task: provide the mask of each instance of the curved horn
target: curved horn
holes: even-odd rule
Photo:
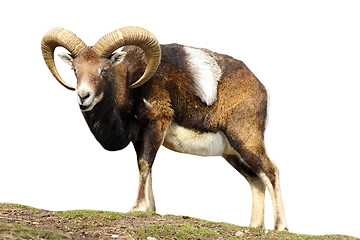
[[[64,87],[70,90],[75,90],[75,88],[66,83],[61,77],[58,72],[55,65],[54,58],[54,51],[56,47],[61,46],[68,50],[73,56],[76,56],[83,50],[87,47],[85,43],[72,32],[62,28],[52,28],[43,36],[41,44],[43,58],[50,71],[60,84],[61,83]]]
[[[147,65],[145,71],[140,79],[128,87],[135,88],[140,86],[150,79],[156,71],[160,63],[161,57],[161,49],[159,44],[155,36],[151,33],[143,28],[130,26],[131,27],[126,27],[115,30],[107,34],[97,41],[93,48],[98,54],[107,57],[111,55],[115,50],[123,46],[130,45],[134,45],[138,46],[143,49],[145,53],[147,61]]]

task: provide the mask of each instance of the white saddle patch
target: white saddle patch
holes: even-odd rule
[[[215,102],[217,98],[217,89],[218,83],[221,77],[222,73],[221,69],[215,59],[208,53],[201,49],[194,48],[188,47],[184,47],[184,51],[186,52],[187,56],[187,61],[189,65],[196,87],[197,93],[201,100],[209,106]]]

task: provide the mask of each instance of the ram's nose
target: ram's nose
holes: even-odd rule
[[[78,93],[78,96],[79,104],[83,105],[86,100],[89,99],[89,98],[91,94],[88,92],[80,92],[82,93]]]
[[[91,109],[93,104],[94,97],[94,93],[93,93],[90,91],[80,90],[82,91],[78,91],[77,96],[78,94],[78,103],[82,111],[87,111]]]
[[[102,100],[104,94],[100,91],[101,92],[94,91],[94,89],[93,88],[89,88],[87,85],[81,84],[77,89],[77,100],[81,110],[84,112],[92,110],[94,106]]]

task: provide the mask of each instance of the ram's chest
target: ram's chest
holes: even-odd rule
[[[225,136],[221,132],[213,133],[205,133],[199,132],[179,126],[175,123],[172,123],[168,128],[165,136],[163,145],[169,149],[179,152],[184,153],[202,156],[222,156],[224,152],[228,146],[228,142]]]

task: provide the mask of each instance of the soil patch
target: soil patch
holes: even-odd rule
[[[242,227],[230,224],[210,222],[185,216],[161,215],[152,212],[118,213],[114,212],[82,210],[58,212],[43,210],[15,204],[0,204],[0,239],[18,240],[27,239],[126,239],[130,240],[135,239],[160,240],[161,239],[228,239],[321,239],[334,240],[336,239],[353,240],[357,239],[347,236],[311,236]]]

